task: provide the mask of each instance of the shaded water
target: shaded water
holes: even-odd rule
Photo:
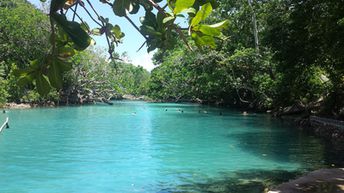
[[[225,110],[190,104],[166,104],[122,101],[110,106],[96,105],[76,107],[48,108],[41,108],[26,110],[13,110],[9,112],[11,128],[0,134],[0,192],[12,193],[25,192],[45,193],[60,192],[124,192],[257,192],[265,188],[261,184],[275,184],[292,178],[304,171],[319,168],[331,164],[324,144],[319,139],[301,134],[290,125],[273,119],[267,115],[251,114],[243,117],[238,111]]]

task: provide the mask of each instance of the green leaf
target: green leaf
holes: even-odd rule
[[[51,15],[54,20],[63,30],[73,42],[75,46],[75,49],[79,50],[83,50],[87,48],[90,44],[91,40],[90,36],[82,29],[80,24],[76,22],[68,21],[67,20],[65,16],[55,13],[54,13]]]
[[[32,83],[33,78],[32,77],[29,73],[27,76],[22,76],[17,79],[16,83],[21,87],[23,87],[31,83]]]
[[[86,31],[89,31],[90,29],[89,25],[85,22],[82,22],[81,24],[81,28]]]
[[[148,46],[147,51],[149,53],[157,48],[153,46]]]
[[[53,60],[49,67],[48,71],[48,75],[47,73],[50,82],[52,86],[59,89],[62,88],[62,73],[59,65],[58,65],[56,60]]]
[[[186,9],[190,8],[194,4],[195,0],[177,0],[175,4],[175,7],[173,11],[175,15],[176,14],[177,14],[181,12]]]
[[[133,14],[134,14],[138,13],[140,6],[138,3],[133,3],[132,5],[133,7],[131,11],[128,13]]]
[[[211,28],[221,29],[220,30],[224,28],[228,27],[229,23],[229,20],[224,20],[224,21],[214,24],[210,25]]]
[[[52,12],[56,12],[57,11],[63,7],[66,1],[67,0],[52,0],[50,6],[51,4],[50,9],[51,14]]]
[[[189,14],[196,14],[196,9],[192,7],[189,8],[183,11]]]
[[[185,15],[181,14],[177,14],[176,17],[182,18],[186,18]]]
[[[340,26],[344,26],[344,18],[343,18],[339,20],[338,20],[337,24]]]
[[[146,25],[142,25],[141,28],[141,30],[144,34],[149,35],[158,36],[162,35],[161,32],[156,31],[153,27]]]
[[[92,34],[97,36],[102,35],[101,29],[99,28],[95,28],[91,30],[91,32]]]
[[[211,36],[201,34],[197,33],[192,33],[192,35],[191,35],[195,42],[197,46],[201,47],[202,46],[210,46],[212,48],[216,48],[216,46],[215,39]]]
[[[131,1],[129,0],[115,0],[113,4],[113,8],[112,6],[114,12],[117,16],[122,17],[127,15],[127,11],[130,12],[133,10],[133,6]]]
[[[57,64],[61,72],[63,72],[68,71],[72,69],[72,65],[71,63],[59,60],[57,60]]]
[[[165,23],[163,23],[164,17],[165,19],[165,14],[161,12],[158,12],[156,17],[158,17],[156,19],[159,32],[161,30],[163,30],[164,26]]]
[[[192,19],[191,24],[191,26],[195,26],[199,24],[200,22],[204,20],[210,15],[212,11],[212,7],[211,3],[206,3],[208,4],[203,5],[200,10],[196,13],[196,16]]]
[[[212,28],[211,26],[207,25],[199,25],[199,31],[203,33],[204,34],[212,36],[219,36],[221,35],[221,31],[220,30],[216,28]]]
[[[111,29],[111,31],[115,36],[117,39],[120,39],[124,37],[124,32],[123,34],[120,28],[120,26],[116,25]]]
[[[163,20],[163,22],[164,24],[169,22],[170,21],[174,20],[176,18],[172,16],[168,16],[170,17],[165,17]]]
[[[28,72],[27,70],[15,69],[13,71],[13,75],[17,77],[25,76],[29,73]]]
[[[143,6],[146,12],[148,11],[152,11],[153,10],[153,6],[146,0],[138,0],[139,4]],[[155,2],[159,3],[156,1],[155,1]]]
[[[206,2],[212,3],[211,4],[213,9],[214,9],[218,8],[219,4],[217,1],[218,0],[207,0]]]
[[[173,10],[175,6],[175,1],[177,0],[167,0],[167,3],[170,10]]]
[[[37,60],[30,61],[29,69],[32,71],[38,71],[36,70],[40,69],[41,65],[42,62],[40,60],[36,59]]]
[[[16,81],[19,86],[24,86],[32,82],[31,70],[26,70],[14,69],[13,74],[17,77],[17,81]]]
[[[156,16],[151,12],[146,12],[144,19],[142,24],[147,25],[154,27],[157,27],[157,23]]]
[[[58,57],[63,58],[69,58],[73,56],[74,54],[75,56],[75,50],[73,48],[69,47],[65,47],[67,46],[63,47],[59,47],[58,50]]]
[[[148,47],[147,50],[148,53],[156,49],[157,48],[157,44],[153,41],[154,42],[150,42],[147,47]]]
[[[49,83],[47,79],[44,75],[40,74],[36,77],[36,87],[39,94],[43,96],[46,96],[49,92],[51,88]]]
[[[51,44],[52,44],[56,43],[58,47],[59,46],[63,46],[67,44],[69,40],[68,39],[68,34],[60,27],[58,27],[56,34],[51,34],[50,40]]]

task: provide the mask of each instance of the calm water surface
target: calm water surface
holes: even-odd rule
[[[325,146],[318,139],[301,134],[291,127],[280,121],[272,119],[268,115],[251,114],[247,116],[243,116],[237,111],[226,110],[190,104],[159,104],[140,102],[125,102],[117,102],[112,106],[97,105],[77,107],[47,108],[41,108],[26,110],[9,110],[11,128],[0,134],[0,192],[13,193],[29,192],[36,193],[71,192],[93,193],[100,192],[180,192],[184,191],[193,192],[201,192],[200,186],[230,178],[234,179],[239,178],[237,174],[247,172],[252,175],[259,172],[270,174],[277,171],[283,176],[283,172],[305,171],[329,164],[326,160]]]

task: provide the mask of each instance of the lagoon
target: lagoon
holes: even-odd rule
[[[248,182],[250,189],[243,187],[246,192],[259,192],[261,178],[270,182],[287,180],[303,172],[328,166],[332,163],[331,156],[327,151],[327,147],[322,140],[300,133],[291,123],[275,119],[268,115],[252,113],[244,117],[240,111],[192,104],[156,103],[121,101],[116,101],[113,106],[102,105],[50,108],[39,108],[23,110],[10,110],[8,114],[10,118],[10,128],[0,134],[0,192],[13,193],[27,192],[38,193],[77,192],[89,193],[100,192],[118,192],[122,193],[141,192],[231,192],[239,192],[237,188]]]

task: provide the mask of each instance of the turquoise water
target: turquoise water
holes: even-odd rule
[[[240,112],[190,104],[166,104],[117,101],[113,106],[97,105],[74,107],[48,108],[40,108],[25,110],[10,110],[10,128],[0,134],[0,192],[13,193],[29,192],[36,193],[73,192],[93,193],[98,192],[177,192],[188,186],[188,191],[195,192],[201,191],[194,185],[218,181],[233,177],[240,172],[258,171],[263,172],[286,171],[284,172],[303,171],[327,165],[324,151],[325,147],[320,140],[299,133],[293,127],[282,122],[271,118],[267,115],[251,114],[243,117]]]

